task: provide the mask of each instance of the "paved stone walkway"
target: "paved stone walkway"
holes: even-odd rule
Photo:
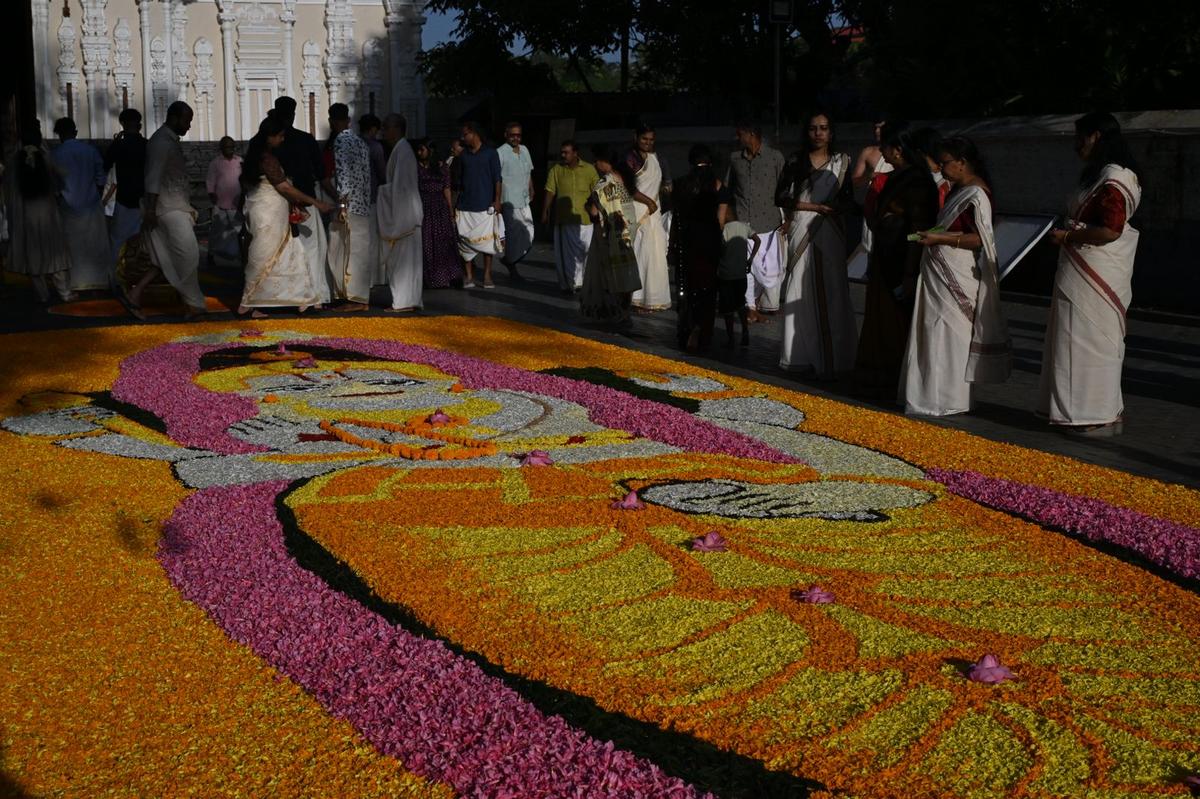
[[[1059,454],[1172,483],[1200,486],[1200,318],[1147,316],[1134,312],[1129,319],[1124,380],[1126,411],[1124,435],[1105,439],[1075,438],[1057,432],[1033,416],[1047,311],[1045,299],[1006,296],[1004,307],[1016,348],[1015,372],[1005,384],[977,388],[977,408],[972,414],[929,421],[992,439]],[[850,394],[848,385],[809,380],[782,372],[777,366],[779,324],[753,325],[750,347],[726,347],[723,329],[717,329],[712,350],[699,356],[682,353],[674,346],[675,314],[670,311],[636,317],[630,334],[616,334],[579,320],[577,300],[560,295],[553,275],[551,249],[540,242],[521,267],[526,280],[511,282],[502,266],[496,267],[496,289],[426,291],[424,314],[490,315],[548,327],[776,385],[799,389],[861,406],[898,412],[889,404],[864,402]],[[0,332],[132,322],[128,320],[75,318],[48,315],[34,302],[31,290],[9,284],[0,297]],[[206,273],[206,290],[235,304],[239,286],[237,275]],[[851,286],[856,309],[861,313],[863,286]],[[387,302],[387,288],[377,288],[374,299],[382,308]]]

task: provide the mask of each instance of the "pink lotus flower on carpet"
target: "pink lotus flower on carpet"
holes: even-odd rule
[[[986,684],[997,684],[1014,678],[1014,674],[1006,667],[1001,664],[996,656],[992,654],[985,654],[980,660],[971,667],[967,675],[968,679],[974,682]]]
[[[292,365],[296,368],[313,368],[317,366],[316,361],[310,356],[295,361]]]
[[[717,531],[711,531],[700,537],[694,538],[691,543],[691,550],[699,552],[722,552],[727,551],[727,542]]]
[[[796,600],[802,603],[811,604],[831,604],[835,602],[835,598],[832,593],[818,586],[815,585],[806,590],[796,590],[792,591],[791,596]]]
[[[255,328],[244,328],[239,331],[238,338],[257,338],[265,335],[263,331]]]
[[[623,499],[612,502],[610,507],[613,509],[628,510],[637,510],[644,509],[645,505],[639,498],[636,491],[629,491]]]
[[[451,417],[439,408],[432,414],[427,417],[425,421],[429,424],[434,425],[443,425],[447,424],[451,421]]]
[[[520,462],[521,466],[546,466],[553,465],[554,462],[549,453],[543,450],[535,450],[526,454],[522,457]]]

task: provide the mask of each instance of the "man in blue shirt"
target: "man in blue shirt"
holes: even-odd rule
[[[106,180],[106,173],[100,152],[89,143],[78,140],[76,124],[71,118],[65,117],[55,121],[54,130],[61,143],[50,155],[62,178],[61,206],[64,231],[72,259],[71,290],[108,288],[115,285],[115,263],[110,262],[110,247],[106,221],[101,200]]]
[[[501,211],[502,176],[499,155],[495,149],[485,145],[478,123],[468,122],[462,126],[463,151],[455,161],[461,165],[461,186],[456,203],[455,212],[460,254],[464,260],[466,277],[464,288],[474,288],[473,261],[478,254],[483,256],[483,288],[494,288],[491,273],[492,255],[503,254],[505,233]]]

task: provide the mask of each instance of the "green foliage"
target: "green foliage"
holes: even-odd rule
[[[970,2],[966,0],[842,0],[842,14],[868,31],[863,54],[869,90],[883,110],[913,118],[1079,112],[1101,107],[1116,110],[1193,107],[1200,103],[1200,3],[1130,3],[1124,0],[1009,0],[1005,2]]]
[[[1128,110],[1200,106],[1200,3],[1131,3],[1119,0],[794,0],[794,21],[783,30],[783,106],[785,118],[796,118],[802,109],[821,99],[843,114],[861,97],[877,112],[913,118],[1076,112],[1097,108]],[[430,88],[445,93],[489,91],[498,94],[515,85],[525,96],[559,88],[569,91],[610,91],[620,87],[620,68],[607,60],[627,43],[632,56],[629,88],[693,92],[702,97],[731,99],[738,114],[758,116],[772,105],[775,37],[779,30],[766,20],[767,0],[730,0],[704,4],[691,0],[580,0],[566,7],[543,0],[431,0],[430,9],[458,13],[460,43],[436,47],[425,59]],[[848,24],[864,31],[855,43],[833,31]],[[526,55],[511,55],[508,44],[524,43]]]

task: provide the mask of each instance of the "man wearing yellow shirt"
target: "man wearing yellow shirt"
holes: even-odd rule
[[[550,168],[545,186],[546,193],[541,218],[542,224],[550,224],[553,209],[555,262],[560,288],[566,293],[572,293],[582,286],[584,267],[592,236],[591,221],[585,209],[586,202],[600,178],[593,165],[581,160],[576,143],[568,139],[562,143],[560,152],[561,162]]]

